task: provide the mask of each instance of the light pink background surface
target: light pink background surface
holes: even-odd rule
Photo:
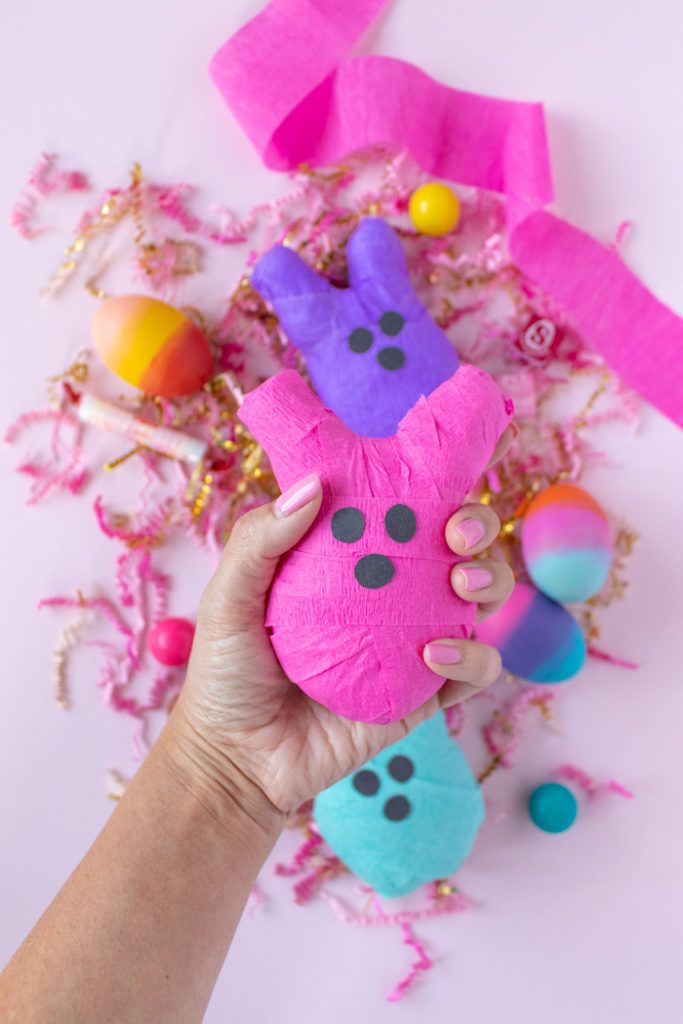
[[[592,490],[610,509],[623,511],[643,534],[630,567],[631,596],[604,616],[604,646],[642,663],[634,675],[593,663],[562,695],[556,733],[532,726],[520,767],[491,781],[489,799],[512,812],[485,832],[460,881],[479,906],[466,916],[431,923],[420,930],[438,966],[406,1002],[391,1007],[382,1000],[410,961],[396,934],[339,925],[321,903],[304,909],[290,905],[288,886],[265,871],[268,906],[241,927],[207,1015],[209,1024],[323,1020],[328,1024],[386,1021],[572,1023],[578,1020],[670,1024],[681,1019],[683,794],[680,763],[683,681],[681,667],[683,448],[679,431],[649,410],[637,438],[612,429],[601,437],[614,466],[591,479]],[[682,8],[665,0],[576,0],[571,4],[524,0],[514,3],[398,0],[363,47],[410,59],[451,85],[522,99],[546,101],[560,213],[607,241],[626,217],[637,223],[625,257],[662,298],[683,314]],[[205,68],[213,49],[260,5],[250,0],[196,0],[192,3],[24,0],[5,15],[1,43],[3,115],[2,206],[7,210],[40,149],[57,150],[103,187],[123,180],[134,158],[157,180],[197,182],[205,197],[242,209],[285,188],[284,181],[262,169],[207,80]],[[50,652],[63,620],[33,609],[41,595],[111,578],[114,553],[98,536],[85,501],[59,499],[33,510],[24,509],[25,482],[11,472],[19,452],[2,451],[1,618],[4,669],[0,684],[0,962],[10,954],[86,848],[112,808],[104,797],[105,768],[131,770],[128,722],[103,709],[94,690],[95,659],[88,651],[73,660],[73,710],[65,715],[52,702]],[[1,420],[42,401],[42,378],[59,370],[84,338],[93,302],[76,287],[48,306],[39,304],[36,293],[53,267],[79,204],[66,202],[46,211],[61,230],[31,244],[2,235],[3,357]],[[522,807],[526,792],[562,760],[572,760],[600,777],[613,775],[636,790],[635,802],[613,800],[586,810],[569,834],[546,837],[528,824]],[[189,572],[174,592],[172,612],[189,612],[211,567],[195,554],[178,552]],[[217,311],[241,259],[223,254],[213,268],[214,289],[182,293]],[[485,756],[474,740],[467,745],[475,765]],[[278,855],[293,848],[287,835]]]

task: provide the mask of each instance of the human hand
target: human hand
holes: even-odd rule
[[[317,517],[322,498],[319,478],[313,474],[270,504],[250,512],[237,521],[216,572],[203,595],[186,683],[172,717],[176,744],[181,757],[203,775],[210,785],[234,792],[256,806],[253,813],[283,815],[350,772],[433,714],[482,690],[497,679],[501,666],[497,650],[472,640],[434,639],[423,651],[427,665],[447,680],[436,694],[406,718],[383,726],[343,719],[311,699],[286,678],[273,652],[264,623],[266,597],[280,558],[302,538]],[[507,599],[515,582],[510,568],[503,561],[483,559],[458,563],[451,573],[451,586],[462,599],[478,603],[481,614],[492,611]],[[475,556],[489,547],[499,532],[499,519],[489,507],[467,503],[446,524],[446,539],[451,551],[460,556]],[[515,428],[507,428],[490,463],[500,458],[515,436]]]

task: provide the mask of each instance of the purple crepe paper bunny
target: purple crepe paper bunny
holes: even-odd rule
[[[366,218],[352,234],[347,244],[349,288],[337,288],[311,269],[293,250],[278,245],[259,259],[252,276],[252,284],[271,303],[292,344],[304,354],[310,377],[321,400],[356,434],[371,437],[393,436],[402,418],[421,396],[427,396],[458,369],[459,361],[453,346],[417,298],[410,280],[401,243],[392,228],[380,218]]]

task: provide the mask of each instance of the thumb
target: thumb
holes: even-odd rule
[[[302,538],[315,520],[322,502],[322,490],[320,478],[317,473],[312,473],[293,485],[275,501],[247,513],[236,521],[213,578],[210,582],[205,595],[206,606],[214,622],[219,621],[222,628],[241,630],[255,626],[255,620],[261,622],[265,597],[272,581],[280,558]]]

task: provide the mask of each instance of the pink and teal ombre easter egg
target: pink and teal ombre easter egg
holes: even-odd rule
[[[213,357],[208,341],[202,330],[185,314],[164,302],[146,296],[121,296],[105,299],[98,308],[91,323],[91,333],[94,346],[105,365],[120,378],[149,394],[172,397],[190,394],[200,389],[213,374]]]
[[[576,675],[585,661],[586,651],[584,636],[577,622],[567,610],[541,593],[528,583],[517,583],[509,600],[497,611],[477,625],[477,639],[498,649],[504,666],[509,671],[529,681],[543,683],[559,683]]]
[[[523,520],[521,535],[523,557],[530,576],[534,583],[543,593],[557,601],[568,603],[585,601],[600,590],[608,577],[612,556],[611,532],[605,512],[597,502],[582,488],[570,483],[553,484],[538,494],[530,504]]]

